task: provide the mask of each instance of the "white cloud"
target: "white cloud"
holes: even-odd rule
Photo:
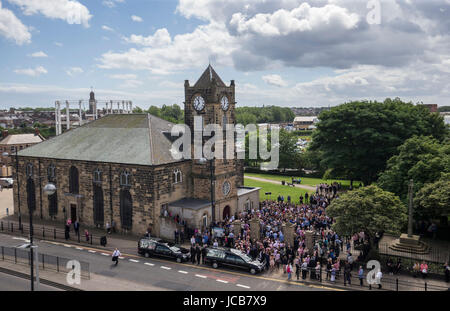
[[[133,80],[137,79],[137,75],[133,74],[112,74],[114,75],[110,75],[109,77],[115,79],[131,80],[135,79]]]
[[[231,37],[226,31],[224,25],[216,24],[200,25],[191,33],[182,34],[171,37],[166,28],[158,29],[153,35],[146,37],[133,35],[125,39],[127,42],[145,46],[140,49],[132,48],[123,53],[110,51],[102,55],[99,66],[100,68],[109,69],[120,69],[147,70],[157,74],[164,74],[189,68],[206,66],[209,58],[211,57],[215,58],[215,65],[232,66],[230,55],[236,47]]]
[[[123,3],[126,1],[122,0],[106,0],[102,1],[102,3],[103,5],[108,7],[111,8],[115,7],[117,3]]]
[[[266,75],[262,76],[262,78],[267,84],[279,87],[285,87],[287,86],[287,82],[284,81],[281,76],[274,74],[270,75]]]
[[[105,25],[101,25],[103,26],[101,28],[106,31],[110,31],[112,32],[115,30],[113,29],[112,28]]]
[[[143,19],[141,17],[134,15],[132,15],[131,18],[133,21],[138,22],[143,22]]]
[[[142,81],[138,80],[125,80],[124,82],[120,84],[120,88],[136,88],[142,85],[143,83]]]
[[[36,52],[29,55],[30,57],[39,58],[45,58],[49,56],[44,52],[42,51],[38,51],[40,52]]]
[[[36,77],[42,74],[46,74],[49,72],[42,66],[37,66],[39,67],[24,69],[17,69],[13,71],[17,74],[29,75],[28,76]]]
[[[31,42],[31,34],[29,28],[22,23],[15,15],[12,11],[4,8],[2,8],[2,4],[0,1],[0,35],[10,40],[14,40],[17,45],[27,44]]]
[[[69,76],[73,76],[77,74],[83,73],[84,72],[82,68],[78,67],[72,67],[65,71]]]
[[[55,45],[59,47],[62,47],[64,45],[62,43],[58,42],[54,42],[54,46]]]
[[[39,13],[48,18],[65,20],[69,24],[81,24],[85,27],[89,27],[89,21],[92,16],[87,8],[79,2],[75,0],[7,0],[7,1],[20,7],[25,15],[34,15]]]

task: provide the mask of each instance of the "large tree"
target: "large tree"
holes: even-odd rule
[[[405,141],[398,149],[398,154],[390,158],[387,163],[387,167],[385,171],[381,173],[377,183],[383,189],[394,193],[404,200],[406,200],[408,189],[408,184],[410,179],[414,179],[414,191],[421,189],[425,183],[432,183],[441,177],[441,173],[445,172],[450,173],[450,142],[446,141],[442,143],[431,137],[419,136],[415,136]]]
[[[322,112],[319,116],[319,122],[313,136],[311,148],[322,151],[322,160],[323,166],[333,170],[334,174],[344,176],[352,180],[362,180],[366,185],[376,180],[379,173],[385,168],[387,160],[397,152],[397,148],[407,139],[415,135],[430,135],[439,140],[444,138],[446,130],[443,118],[436,113],[431,113],[422,105],[414,105],[410,103],[405,103],[398,99],[392,100],[388,99],[383,102],[354,102],[346,103]]]
[[[450,214],[450,174],[446,173],[442,174],[440,179],[432,183],[425,184],[417,193],[414,199],[414,204],[415,208],[414,210],[415,218],[420,219],[437,219],[443,217],[445,220]]]
[[[350,191],[341,195],[331,203],[327,210],[327,214],[335,219],[333,227],[340,235],[351,235],[362,230],[369,236],[372,242],[376,232],[382,231],[394,234],[399,234],[402,228],[406,224],[407,218],[407,210],[405,204],[401,202],[399,198],[392,193],[385,191],[374,185],[370,185],[356,190]]]

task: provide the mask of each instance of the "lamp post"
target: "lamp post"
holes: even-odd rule
[[[200,158],[199,160],[199,164],[204,165],[208,162],[209,162],[210,170],[210,179],[211,199],[211,211],[212,215],[211,220],[211,224],[214,225],[215,223],[215,209],[214,190],[214,158],[208,160],[205,158]]]
[[[29,223],[30,245],[30,262],[31,260],[30,268],[31,290],[32,291],[34,291],[34,251],[36,248],[36,253],[37,251],[37,246],[33,246],[33,232],[32,215],[33,211],[32,210],[31,201],[32,197],[28,202],[29,216]],[[48,195],[52,195],[54,194],[56,190],[56,186],[52,183],[48,183],[44,188],[44,193]]]

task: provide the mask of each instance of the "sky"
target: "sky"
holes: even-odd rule
[[[193,85],[210,63],[226,84],[235,79],[237,106],[275,105],[289,107],[314,107],[333,106],[353,100],[382,100],[388,97],[427,104],[450,105],[450,0],[177,0],[0,0],[0,110],[12,107],[53,107],[56,100],[84,100],[86,107],[91,86],[99,100],[131,100],[134,106],[145,107],[176,104],[183,106],[184,96],[184,79]]]

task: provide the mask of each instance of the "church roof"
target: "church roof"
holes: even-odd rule
[[[157,165],[178,162],[172,156],[170,151],[172,143],[165,133],[171,130],[173,123],[161,119],[149,114],[111,114],[69,131],[23,150],[18,153],[19,156],[40,157],[46,158],[89,161],[112,163],[147,165]]]
[[[194,87],[207,88],[209,87],[213,79],[214,78],[219,86],[226,86],[225,84],[219,76],[212,67],[213,66],[209,65],[197,81],[194,86]]]

